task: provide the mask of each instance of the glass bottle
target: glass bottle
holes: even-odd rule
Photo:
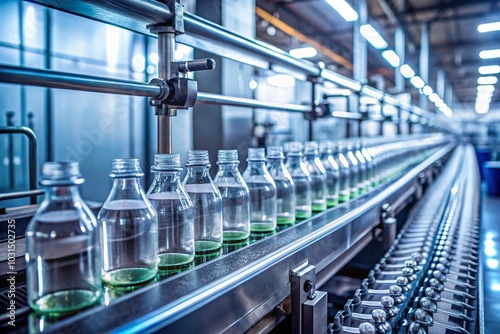
[[[301,142],[291,142],[286,145],[288,154],[287,155],[286,167],[290,174],[294,183],[295,189],[295,216],[297,220],[301,220],[310,218],[312,214],[311,176],[303,161],[303,152],[302,154],[303,146]]]
[[[223,243],[242,243],[248,239],[250,232],[250,197],[248,188],[238,169],[239,162],[237,150],[218,150],[218,162],[219,170],[215,177],[214,182],[220,192],[222,199]]]
[[[179,154],[157,154],[154,158],[154,164],[151,169],[154,174],[154,180],[146,195],[157,212],[158,224],[158,269],[167,272],[167,274],[174,274],[192,267],[194,259],[194,211],[192,201],[180,181],[180,174],[182,170]]]
[[[369,182],[367,175],[368,171],[367,168],[367,164],[366,160],[361,152],[361,144],[360,140],[356,140],[353,144],[353,151],[354,155],[358,162],[358,171],[359,175],[358,182],[358,194],[360,195],[367,191],[368,190],[367,185],[368,187],[367,182]]]
[[[80,196],[77,186],[84,182],[77,162],[47,162],[43,166],[40,184],[46,187],[45,197],[28,226],[26,232],[26,254],[27,296],[30,307],[38,313],[51,316],[58,316],[78,311],[94,304],[99,301],[102,293],[101,288],[101,256],[96,218]]]
[[[343,203],[348,201],[350,197],[350,192],[351,172],[350,165],[345,155],[345,145],[341,140],[338,144],[336,154],[334,154],[335,159],[339,167],[339,203]]]
[[[326,210],[326,171],[319,157],[318,145],[317,142],[311,141],[305,143],[304,150],[304,162],[311,176],[312,209],[313,212],[320,212]]]
[[[284,159],[285,157],[280,146],[267,147],[267,158],[268,162],[267,167],[271,176],[276,184],[277,192],[277,225],[290,225],[295,223],[295,187],[291,176],[284,164]]]
[[[140,167],[138,159],[114,159],[110,176],[113,180],[113,186],[110,193],[98,215],[103,262],[102,271],[103,281],[112,286],[125,286],[143,283],[153,278],[157,274],[158,227],[156,211],[148,200],[139,180],[144,175]]]
[[[250,194],[250,220],[252,233],[268,233],[276,231],[277,215],[276,186],[272,178],[267,169],[264,148],[249,148],[248,153],[248,167],[242,175],[248,186]]]
[[[322,141],[320,144],[320,158],[325,168],[327,177],[326,178],[326,193],[327,207],[336,207],[339,203],[339,176],[340,178],[339,166],[333,156],[333,150],[334,146],[332,141]]]
[[[350,167],[350,184],[349,182],[350,190],[350,194],[349,198],[352,199],[358,196],[359,192],[359,187],[360,174],[359,163],[355,156],[353,152],[353,147],[352,142],[348,141],[345,146],[343,153],[348,160]]]
[[[374,160],[367,149],[368,143],[366,140],[361,143],[361,153],[365,159],[366,160],[367,174],[367,178],[365,182],[367,190],[373,187],[374,179],[374,175],[375,169],[374,164]]]
[[[210,164],[208,151],[204,150],[189,150],[186,164],[187,172],[183,183],[193,203],[195,213],[194,218],[195,257],[195,263],[198,264],[211,260],[221,255],[221,250],[223,238],[222,223],[222,199],[219,191],[213,182],[209,174]]]

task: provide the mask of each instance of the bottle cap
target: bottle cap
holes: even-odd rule
[[[156,154],[154,157],[154,164],[151,168],[152,173],[153,172],[158,171],[175,171],[182,170],[180,159],[180,154]]]
[[[136,177],[142,177],[144,174],[141,169],[139,162],[139,159],[135,158],[129,158],[125,159],[114,159],[112,163],[112,168],[111,173],[108,175],[113,178]]]
[[[271,146],[267,147],[267,158],[284,159],[285,157],[281,146]]]
[[[304,150],[304,154],[309,155],[317,155],[318,153],[318,143],[315,141],[308,141],[306,142],[305,143]]]
[[[293,142],[289,142],[285,144],[286,146],[286,151],[287,151],[289,155],[300,156],[302,156],[303,146],[302,142],[294,141]]]
[[[218,159],[217,164],[228,163],[235,164],[239,164],[238,154],[238,150],[219,150],[218,153]]]
[[[263,148],[249,148],[248,151],[248,157],[247,161],[266,161],[265,156],[265,149]]]
[[[207,150],[189,150],[188,153],[187,163],[186,165],[187,167],[192,166],[210,166],[209,155]]]
[[[84,179],[81,174],[78,162],[70,161],[63,161],[61,162],[44,162],[42,169],[42,174],[39,183],[44,186],[48,186],[77,185],[84,183]]]

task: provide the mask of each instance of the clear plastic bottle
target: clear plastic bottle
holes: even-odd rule
[[[360,174],[359,163],[355,156],[353,151],[354,149],[353,145],[351,141],[347,141],[345,146],[345,150],[343,150],[343,153],[346,157],[349,163],[350,167],[350,184],[349,182],[350,190],[350,194],[349,198],[352,199],[359,195],[359,190],[358,185],[359,187]]]
[[[78,186],[84,182],[77,162],[47,162],[43,166],[40,184],[46,187],[45,197],[27,228],[26,235],[26,272],[27,296],[30,307],[38,313],[50,316],[58,316],[78,311],[94,304],[99,301],[102,293],[101,282],[101,256],[96,218],[79,195]]]
[[[311,176],[303,161],[303,145],[299,142],[290,142],[285,145],[288,153],[287,156],[286,167],[290,174],[294,183],[295,189],[295,216],[297,220],[301,220],[310,218],[312,214]]]
[[[336,161],[339,167],[339,173],[340,171],[339,180],[339,203],[343,203],[348,201],[350,197],[350,185],[351,175],[350,165],[347,158],[346,159],[345,152],[346,148],[343,141],[338,142],[337,151],[334,155]]]
[[[366,140],[361,142],[361,152],[366,161],[367,174],[367,178],[365,182],[367,190],[371,189],[373,185],[374,181],[374,161],[372,157],[366,147],[367,147],[368,142]]]
[[[277,225],[290,225],[295,223],[295,187],[291,176],[284,164],[284,159],[285,157],[280,146],[267,147],[267,160],[268,162],[267,167],[276,185],[277,191]]]
[[[192,267],[194,259],[194,209],[190,198],[180,181],[180,174],[182,170],[179,154],[156,154],[154,160],[154,164],[151,169],[154,174],[154,180],[146,195],[157,212],[158,222],[158,269],[167,272],[167,274],[174,274]]]
[[[183,183],[193,203],[195,212],[194,219],[195,243],[195,263],[198,264],[206,262],[220,256],[223,239],[222,222],[222,199],[219,191],[212,181],[209,173],[210,165],[208,151],[204,150],[189,150],[186,164],[187,172]]]
[[[334,157],[333,156],[334,144],[330,141],[322,141],[320,144],[320,158],[325,168],[327,177],[326,180],[326,186],[327,194],[326,192],[327,207],[336,207],[339,203],[339,176],[340,178],[339,166]]]
[[[242,175],[248,186],[250,194],[250,220],[252,233],[267,233],[276,231],[277,215],[276,186],[266,167],[265,151],[264,148],[249,148],[248,153],[248,167]]]
[[[311,176],[312,207],[312,212],[320,212],[326,210],[327,207],[326,202],[326,171],[320,159],[319,158],[318,143],[313,141],[305,142],[304,151],[304,161],[307,168]]]
[[[222,198],[223,239],[224,243],[240,243],[244,242],[248,239],[250,232],[250,197],[248,188],[238,169],[239,162],[237,150],[218,150],[218,162],[219,170],[215,177],[214,182],[218,188]]]
[[[148,200],[139,180],[144,175],[140,167],[138,159],[114,159],[110,176],[113,180],[113,186],[110,193],[98,215],[103,262],[102,273],[103,281],[112,286],[125,286],[143,283],[153,278],[157,274],[158,228],[156,211]]]
[[[368,186],[367,182],[369,182],[368,175],[367,164],[366,160],[361,151],[361,142],[360,140],[356,140],[353,144],[354,151],[353,152],[358,162],[359,173],[358,186],[358,194],[362,194],[368,190]]]

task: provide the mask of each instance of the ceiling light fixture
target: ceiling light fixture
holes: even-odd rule
[[[425,85],[425,83],[421,77],[417,76],[413,76],[410,80],[411,83],[415,88],[420,89],[424,87]]]
[[[482,33],[495,31],[500,30],[500,22],[492,22],[490,23],[480,24],[477,29],[478,29],[478,31]]]
[[[292,57],[299,58],[310,58],[316,56],[318,52],[317,51],[315,48],[311,47],[305,47],[301,48],[298,48],[290,50],[289,52]]]
[[[494,74],[500,73],[500,65],[490,65],[486,66],[482,66],[478,68],[479,73],[483,75]]]
[[[479,53],[479,57],[483,59],[489,59],[496,58],[500,58],[500,49],[492,49],[490,50],[484,50]]]
[[[440,98],[438,94],[437,93],[433,93],[429,96],[429,100],[434,103],[438,101],[439,99],[440,101]]]
[[[356,11],[351,7],[351,5],[344,0],[325,0],[328,5],[329,5],[343,17],[345,21],[352,22],[352,21],[356,21],[358,19],[358,15]]]
[[[478,82],[479,85],[493,85],[497,83],[498,81],[498,79],[494,76],[487,76],[483,77],[479,77],[477,82]]]
[[[430,86],[426,85],[423,89],[423,93],[428,96],[432,94],[433,93],[433,89]]]
[[[376,30],[371,24],[365,24],[360,27],[360,32],[363,37],[375,48],[378,49],[385,49],[388,45],[388,44],[383,38]]]
[[[495,90],[495,86],[493,85],[480,85],[477,87],[477,91],[480,92],[494,92]]]
[[[382,55],[386,60],[392,67],[398,67],[400,64],[400,59],[396,52],[392,50],[386,50],[382,52]]]
[[[413,70],[409,65],[405,64],[400,67],[400,71],[403,76],[408,79],[414,76],[415,76],[415,72]]]

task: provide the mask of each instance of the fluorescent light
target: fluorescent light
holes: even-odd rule
[[[415,76],[410,79],[411,84],[415,87],[415,88],[420,89],[424,87],[425,85],[425,83],[422,78],[418,76]]]
[[[424,94],[428,96],[429,96],[433,93],[433,89],[430,86],[426,85],[425,87],[424,85],[423,92]]]
[[[335,72],[329,70],[323,69],[321,72],[321,77],[332,82],[342,86],[346,88],[352,89],[354,91],[358,92],[360,91],[362,86],[361,85],[358,81],[353,80]]]
[[[493,23],[480,24],[477,29],[478,29],[478,31],[482,33],[495,31],[500,30],[500,22],[491,22]]]
[[[477,101],[475,105],[475,109],[476,113],[481,114],[485,114],[489,111],[489,107],[490,107],[489,103],[481,102]]]
[[[382,52],[382,55],[386,60],[392,67],[398,67],[400,64],[400,59],[398,55],[392,50],[386,50]]]
[[[441,100],[440,100],[436,102],[435,105],[437,108],[441,108],[445,106],[445,103]]]
[[[258,84],[255,80],[251,80],[249,83],[249,88],[253,90],[255,90],[257,88]]]
[[[500,57],[500,49],[493,49],[491,50],[484,50],[479,53],[479,57],[483,59],[487,59],[498,58]]]
[[[344,0],[325,0],[327,4],[328,4],[344,18],[344,20],[349,21],[347,22],[355,21],[358,19],[358,15],[356,11],[351,7],[351,5]]]
[[[429,96],[429,100],[434,103],[438,101],[439,99],[440,101],[440,98],[438,94],[437,93],[433,93]]]
[[[477,91],[480,92],[494,92],[495,90],[495,86],[493,85],[480,85],[477,87]]]
[[[383,49],[387,47],[388,45],[386,41],[383,38],[375,29],[371,24],[365,24],[360,27],[360,32],[362,35],[374,48],[379,49]]]
[[[491,103],[492,97],[492,95],[478,95],[476,98],[476,102]]]
[[[409,65],[405,64],[400,67],[400,71],[403,76],[408,79],[414,76],[415,74],[415,73]]]
[[[479,77],[478,80],[478,84],[481,85],[493,85],[497,83],[498,81],[498,79],[494,76],[488,76],[484,77]]]
[[[487,66],[482,66],[478,68],[479,73],[483,75],[494,74],[500,73],[500,65],[491,65]]]
[[[309,58],[313,57],[317,55],[317,51],[315,48],[311,47],[304,47],[302,48],[298,48],[290,50],[289,52],[292,57],[299,58]]]
[[[284,74],[277,74],[267,78],[267,83],[272,86],[282,88],[287,88],[295,86],[295,79],[293,76]]]

